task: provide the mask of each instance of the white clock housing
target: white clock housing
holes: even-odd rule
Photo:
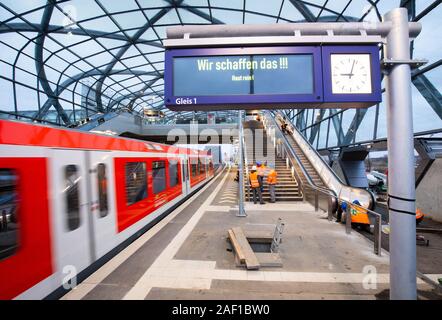
[[[331,54],[331,68],[332,94],[372,94],[371,72],[370,54],[343,54]]]

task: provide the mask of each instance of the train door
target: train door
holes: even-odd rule
[[[102,151],[87,151],[87,160],[89,171],[89,185],[91,197],[90,215],[92,235],[94,248],[92,248],[95,254],[95,259],[99,258],[111,250],[115,246],[116,222],[116,218],[114,204],[114,196],[113,174],[114,170],[113,163],[113,159],[110,152]]]
[[[185,158],[182,158],[182,171],[181,169],[182,174],[182,178],[183,194],[188,194],[190,189],[190,184],[188,166],[188,162],[187,157],[183,157]]]
[[[51,160],[51,174],[53,200],[52,205],[54,232],[54,243],[57,260],[56,262],[57,268],[62,274],[63,281],[66,282],[73,276],[85,268],[91,263],[90,234],[89,208],[87,178],[87,171],[85,155],[85,151],[65,150],[53,149]]]

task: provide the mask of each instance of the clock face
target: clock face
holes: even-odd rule
[[[334,94],[372,94],[371,75],[370,54],[331,54],[332,92]]]

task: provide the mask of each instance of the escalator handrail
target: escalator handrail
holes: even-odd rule
[[[370,200],[367,206],[368,209],[375,209],[376,200],[374,196],[370,191],[366,189],[349,186],[342,181],[328,164],[319,154],[315,148],[311,147],[309,149],[313,150],[314,154],[318,157],[323,165],[324,165],[327,172],[331,174],[333,178],[335,178],[338,185],[337,190],[333,190],[333,188],[328,188],[341,199],[346,200],[350,200],[352,194],[355,194],[354,190],[361,192],[365,191],[369,196]],[[293,124],[289,122],[289,125],[306,143],[311,144],[307,140]],[[303,149],[303,147],[298,143],[293,134],[292,137],[306,157],[309,158]],[[279,128],[275,118],[279,115],[282,119],[281,113],[277,113],[273,119],[278,127]],[[345,191],[349,192],[350,196],[346,196],[350,199],[345,199],[345,192],[343,196],[343,193]],[[320,175],[320,173],[315,166],[313,166],[316,172]]]
[[[334,177],[335,178],[342,184],[345,185],[345,184],[342,180],[334,171],[327,162],[326,162],[315,148],[311,147],[311,149],[317,156],[320,160],[326,167]],[[288,122],[289,126],[298,133],[301,138],[306,142],[310,144],[310,143],[302,134],[299,129],[295,127],[292,123]],[[299,146],[303,152],[302,148],[303,147]],[[297,144],[299,145],[295,139],[294,139]]]
[[[273,121],[276,128],[278,128],[278,131],[285,141],[285,145],[287,150],[289,151],[291,156],[294,158],[302,172],[302,173],[306,178],[310,188],[329,194],[336,196],[335,192],[332,190],[328,188],[324,188],[316,185],[311,178],[304,166],[286,137],[281,131],[281,130],[278,125],[275,118],[271,117]],[[303,183],[301,179],[299,179],[299,183],[303,186]]]

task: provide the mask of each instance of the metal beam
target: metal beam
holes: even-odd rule
[[[366,109],[356,109],[356,112],[351,123],[343,140],[342,144],[345,145],[350,144],[354,139],[356,135],[356,133],[360,125],[368,110],[368,108]]]
[[[126,99],[131,99],[130,104],[137,99],[145,95],[145,91],[152,85],[162,77],[156,77],[156,78],[149,80],[143,88],[136,93],[131,93],[126,95],[122,95],[122,96],[118,98],[108,105],[107,109],[109,110],[113,109],[113,107]]]
[[[59,96],[71,85],[85,78],[93,76],[102,75],[103,71],[98,69],[94,69],[86,72],[75,75],[68,79],[64,81],[61,85],[57,87],[56,91],[54,92],[54,96]],[[153,72],[147,72],[136,70],[131,70],[127,69],[125,70],[115,69],[110,72],[109,75],[119,74],[124,75],[130,74],[143,75],[157,75]],[[39,112],[41,115],[45,115],[53,104],[53,99],[48,99],[41,108]],[[35,119],[41,119],[38,114]]]
[[[438,90],[428,79],[424,74],[420,74],[412,78],[412,81],[414,85],[419,91],[431,107],[439,117],[442,120],[442,96]]]
[[[344,137],[340,119],[339,118],[339,114],[336,114],[336,110],[334,109],[330,109],[330,113],[335,115],[331,117],[332,122],[336,133],[337,139],[337,145],[339,146],[342,142],[344,139]]]
[[[194,7],[193,7],[186,5],[179,5],[179,8],[184,9],[204,19],[213,24],[224,24],[224,22],[220,20],[215,18],[209,14],[209,15]],[[167,0],[165,1],[170,3],[173,1],[169,0]]]
[[[69,29],[62,26],[54,25],[49,25],[47,29],[47,33],[62,34],[70,34],[90,37],[95,38],[103,38],[123,41],[127,42],[127,37],[114,33],[105,32],[96,30],[84,29],[74,28],[76,29]],[[40,24],[32,23],[8,23],[0,26],[0,34],[14,32],[37,32],[38,29],[41,33],[42,32]],[[133,43],[136,44],[145,44],[149,45],[163,49],[163,44],[149,40],[139,39]]]
[[[318,133],[320,128],[320,124],[322,120],[326,110],[324,109],[320,109],[318,118],[314,120],[315,124],[311,129],[311,132],[309,140],[310,144],[314,144],[313,143]]]
[[[314,22],[316,19],[315,15],[311,12],[309,8],[302,2],[298,0],[290,0],[290,2],[304,17],[308,22]]]
[[[66,125],[70,125],[71,123],[68,116],[61,105],[58,99],[58,95],[54,94],[54,93],[49,84],[45,71],[45,66],[43,62],[43,55],[44,43],[52,13],[57,2],[53,0],[48,0],[47,5],[43,13],[41,21],[41,29],[35,42],[35,63],[37,76],[38,80],[49,100],[51,100],[53,105],[63,121]],[[44,110],[40,109],[36,117],[38,119],[42,119],[47,112],[41,112]]]
[[[130,41],[125,44],[116,54],[113,60],[109,63],[104,71],[103,75],[101,76],[97,82],[96,89],[96,97],[97,109],[103,109],[101,97],[102,95],[102,88],[104,81],[108,76],[113,67],[118,63],[121,58],[126,52],[134,43],[136,41],[150,28],[159,20],[169,12],[173,8],[164,8],[156,14],[142,27],[131,37]],[[177,4],[181,4],[183,0],[179,0]]]

